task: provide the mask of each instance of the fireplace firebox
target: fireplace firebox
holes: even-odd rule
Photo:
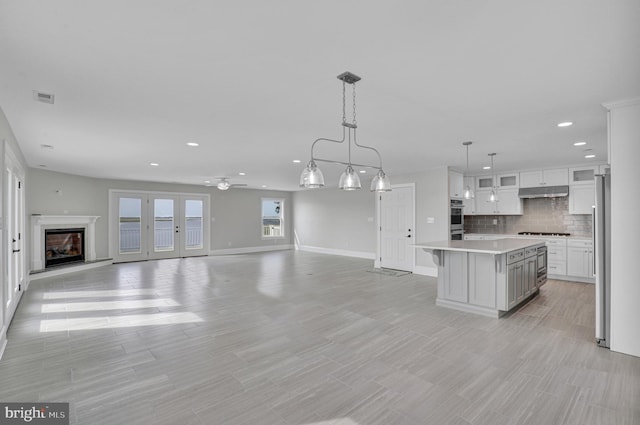
[[[44,243],[45,255],[45,268],[68,263],[81,262],[85,261],[85,254],[84,250],[85,242],[85,228],[74,228],[72,229],[45,229],[45,239]]]

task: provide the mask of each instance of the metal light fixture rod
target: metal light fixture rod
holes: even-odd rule
[[[382,168],[382,158],[378,150],[370,146],[362,145],[357,142],[356,133],[357,128],[356,115],[356,98],[355,83],[362,78],[349,72],[344,72],[336,77],[343,82],[342,99],[342,124],[343,132],[342,139],[338,140],[326,138],[319,138],[314,141],[311,146],[311,159],[300,177],[300,187],[315,188],[324,186],[324,178],[321,171],[316,166],[315,161],[338,164],[347,166],[347,169],[342,174],[340,178],[339,187],[344,190],[348,190],[361,189],[360,179],[354,171],[352,166],[375,169],[379,171],[373,179],[371,183],[371,191],[382,192],[391,190],[391,185],[389,180]],[[315,146],[319,141],[323,141],[341,144],[347,142],[348,146],[348,162],[323,158],[317,158],[314,154]],[[374,151],[378,158],[379,165],[377,166],[366,164],[355,164],[351,162],[352,146],[352,138],[354,146]],[[353,95],[353,115],[352,122],[347,122],[346,115],[346,85],[350,83],[353,87],[352,93]]]

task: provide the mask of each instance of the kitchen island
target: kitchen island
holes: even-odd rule
[[[546,247],[543,241],[537,240],[507,238],[495,240],[465,240],[418,243],[413,246],[431,253],[438,268],[437,305],[497,318],[524,302],[537,293],[539,288],[546,280]]]

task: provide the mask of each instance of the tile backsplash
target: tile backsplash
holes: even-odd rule
[[[568,197],[561,198],[536,198],[523,200],[523,215],[477,215],[464,217],[464,227],[465,233],[483,233],[514,234],[525,231],[569,233],[573,236],[579,236],[592,237],[592,216],[588,214],[569,214],[568,207]]]

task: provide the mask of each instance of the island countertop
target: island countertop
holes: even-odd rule
[[[453,251],[478,253],[498,255],[532,246],[544,244],[544,241],[533,239],[526,239],[504,238],[506,239],[488,240],[452,240],[417,243],[411,246],[418,248],[432,250]]]

